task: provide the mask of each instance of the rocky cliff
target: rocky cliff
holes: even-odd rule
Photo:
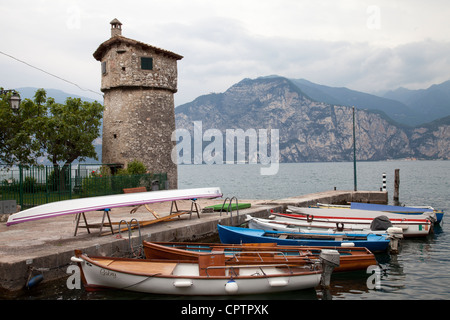
[[[307,95],[291,80],[281,77],[268,77],[270,78],[245,79],[229,88],[227,92],[202,96],[189,103],[177,107],[175,111],[177,128],[183,128],[192,131],[194,121],[201,121],[204,130],[217,129],[224,133],[226,129],[279,129],[280,162],[335,161],[349,161],[353,159],[353,107],[330,104],[314,100]],[[410,127],[397,123],[382,112],[356,108],[355,114],[356,148],[356,160],[381,160],[406,158],[431,159],[450,159],[450,117],[443,118],[428,124],[415,127]]]

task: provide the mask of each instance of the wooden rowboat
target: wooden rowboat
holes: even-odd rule
[[[339,265],[339,255],[331,250],[325,251],[322,261],[326,264],[325,267],[315,263],[306,266],[285,264],[233,265],[225,265],[224,255],[218,255],[214,253],[200,256],[198,261],[189,261],[134,259],[107,257],[89,257],[77,250],[71,260],[77,263],[80,268],[85,289],[90,290],[110,288],[157,294],[182,295],[200,295],[204,296],[221,295],[260,294],[313,288],[320,284],[321,280],[328,284],[330,273],[325,280],[321,279],[324,268],[328,270],[335,265]]]
[[[340,265],[334,269],[334,272],[342,272],[360,270],[367,270],[368,266],[377,265],[377,261],[373,253],[366,248],[318,247],[292,246],[281,246],[274,243],[255,243],[233,244],[209,243],[164,242],[150,242],[144,241],[143,246],[146,259],[168,259],[188,261],[196,261],[199,256],[206,255],[213,253],[225,255],[225,265],[241,264],[276,263],[293,263],[303,265],[318,260],[322,249],[335,249],[340,255]]]

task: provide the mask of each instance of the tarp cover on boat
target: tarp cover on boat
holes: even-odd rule
[[[363,203],[351,202],[351,209],[370,210],[377,211],[398,212],[412,213],[433,212],[433,210],[429,208],[423,208],[407,207],[399,206],[387,205],[377,204]]]
[[[370,229],[373,231],[377,231],[386,230],[390,227],[392,227],[392,223],[391,222],[387,216],[379,216],[375,218],[374,218],[370,226]]]

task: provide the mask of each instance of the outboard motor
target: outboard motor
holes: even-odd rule
[[[388,235],[388,239],[390,240],[390,253],[398,253],[398,248],[399,242],[403,237],[403,230],[397,227],[393,227],[391,222],[387,216],[378,216],[371,222],[370,229],[373,231],[386,231]]]
[[[399,242],[402,238],[403,240],[403,232],[402,228],[396,227],[391,227],[386,230],[388,234],[388,238],[390,239],[390,252],[396,254],[398,253],[399,249],[398,250]]]
[[[387,216],[377,216],[379,217],[374,218],[370,226],[370,230],[375,231],[384,231],[393,226],[391,222]]]
[[[320,254],[319,256],[322,263],[322,267],[323,271],[321,279],[321,283],[322,287],[329,287],[330,283],[331,275],[335,267],[338,267],[340,264],[340,255],[338,251],[337,250],[327,249],[322,249]]]

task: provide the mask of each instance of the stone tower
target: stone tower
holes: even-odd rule
[[[100,45],[93,55],[95,59],[101,62],[101,90],[104,94],[102,163],[126,167],[128,163],[135,159],[143,162],[151,173],[167,173],[169,182],[169,188],[174,189],[178,187],[177,180],[177,164],[172,161],[171,152],[176,143],[171,141],[171,134],[175,129],[174,102],[174,95],[177,91],[177,61],[184,58],[177,54],[131,39],[122,36],[122,23],[115,18],[111,23],[111,38]]]

